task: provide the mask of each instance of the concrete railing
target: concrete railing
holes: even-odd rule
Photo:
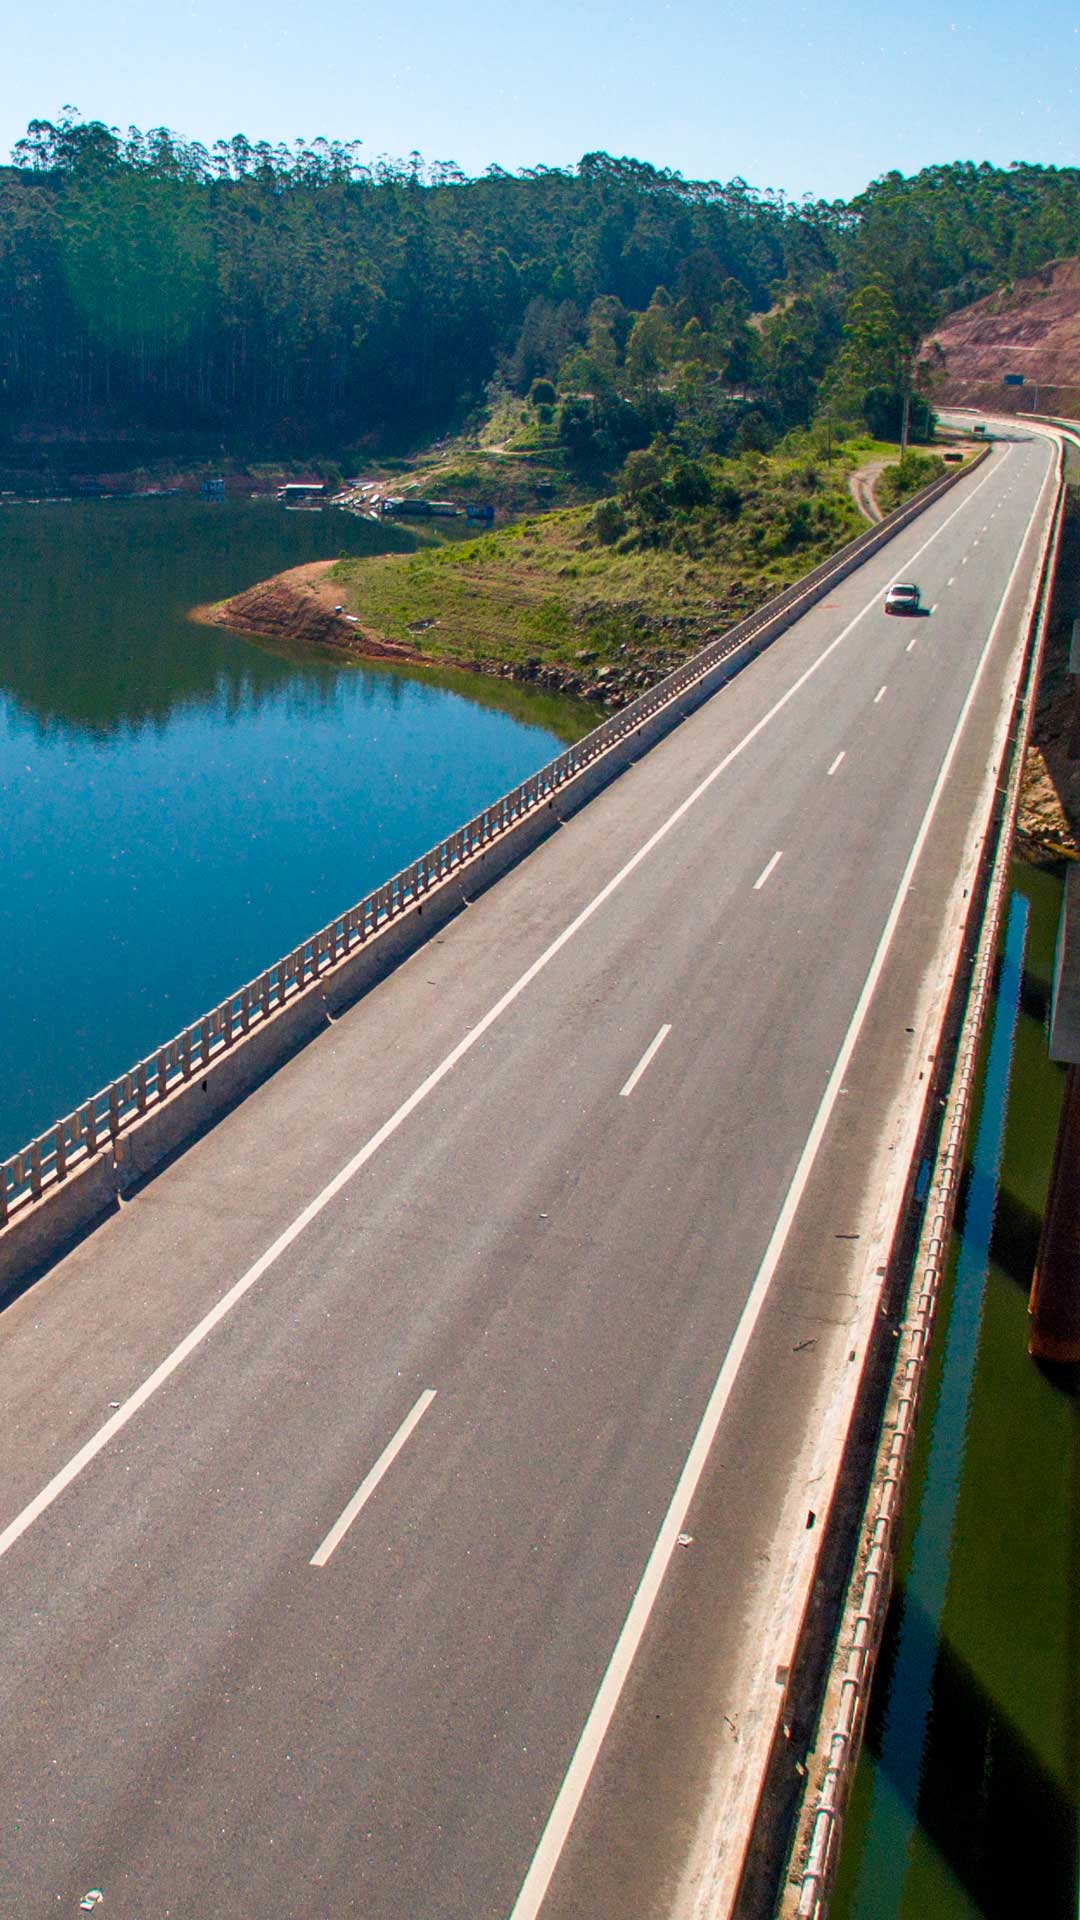
[[[447,883],[457,878],[478,893],[750,660],[836,584],[988,456],[986,450],[975,462],[934,482],[747,618],[707,644],[696,655],[311,936],[0,1164],[0,1289],[104,1211],[126,1184],[148,1172],[309,1037],[462,904],[464,886],[446,898]],[[21,1220],[75,1186],[51,1230],[15,1234]],[[213,1078],[215,1097],[178,1104],[188,1088],[209,1094]],[[386,940],[388,931],[408,917],[410,937]],[[246,1055],[245,1070],[220,1073],[224,1062]],[[526,829],[547,808],[550,818],[538,833]]]

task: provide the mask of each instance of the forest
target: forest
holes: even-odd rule
[[[467,423],[500,396],[527,399],[583,466],[611,473],[680,418],[693,421],[696,454],[765,447],[827,406],[859,415],[876,433],[894,432],[904,385],[919,385],[918,344],[938,316],[1047,261],[1080,250],[1080,169],[952,163],[906,178],[891,172],[849,202],[791,201],[743,182],[695,182],[632,160],[589,153],[575,167],[466,177],[451,163],[365,161],[359,142],[253,143],[240,135],[207,148],[164,129],[120,132],[67,112],[55,122],[35,119],[0,173],[0,449],[80,435],[103,442],[201,435],[211,451],[403,448]]]

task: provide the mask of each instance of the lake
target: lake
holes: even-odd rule
[[[469,676],[292,657],[187,619],[187,611],[308,559],[412,547],[416,536],[333,512],[292,514],[269,502],[218,503],[166,498],[42,504],[0,503],[0,935],[5,987],[0,1023],[0,1154],[8,1154],[530,772],[595,721],[584,705]]]

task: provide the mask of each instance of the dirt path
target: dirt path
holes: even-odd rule
[[[880,521],[883,515],[876,499],[875,486],[880,474],[892,462],[885,458],[877,458],[849,475],[849,488],[856,505],[865,518],[872,523]]]

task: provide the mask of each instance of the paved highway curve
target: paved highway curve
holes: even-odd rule
[[[17,1920],[71,1912],[95,1888],[106,1920],[345,1917],[399,1920],[618,1920],[693,1910],[710,1874],[700,1815],[733,1804],[742,1736],[763,1711],[759,1682],[778,1646],[776,1579],[815,1492],[801,1478],[874,1276],[865,1271],[890,1113],[918,1072],[911,1032],[965,848],[1052,494],[1052,447],[1034,438],[1004,445],[729,686],[82,1243],[0,1318],[0,1544],[4,1634],[0,1736],[0,1915]],[[892,577],[919,579],[931,618],[885,619],[880,597]]]

